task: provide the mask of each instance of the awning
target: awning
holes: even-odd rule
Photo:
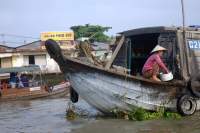
[[[0,74],[3,73],[19,72],[40,72],[41,70],[39,66],[37,65],[32,65],[30,66],[16,67],[4,68],[0,68]]]

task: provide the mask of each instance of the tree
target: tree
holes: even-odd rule
[[[75,37],[77,39],[83,37],[87,37],[93,39],[95,41],[102,42],[106,42],[110,40],[110,37],[104,34],[104,32],[106,32],[110,29],[112,28],[110,27],[104,27],[99,25],[95,25],[85,24],[86,25],[83,25],[73,26],[69,28],[74,31]]]

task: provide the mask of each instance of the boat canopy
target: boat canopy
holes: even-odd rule
[[[37,65],[32,65],[30,66],[16,67],[2,68],[0,68],[0,74],[4,73],[19,72],[40,72],[41,70],[39,66]]]
[[[183,28],[181,27],[177,27],[173,26],[169,27],[162,26],[159,26],[155,27],[149,27],[134,29],[129,30],[117,33],[125,36],[127,36],[125,37],[131,36],[143,34],[147,34],[158,33],[160,33],[158,34],[163,33],[176,32],[178,30],[183,30]],[[191,27],[186,27],[185,30],[190,31],[200,31],[200,29],[199,28]]]

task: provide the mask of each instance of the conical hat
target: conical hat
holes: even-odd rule
[[[151,53],[159,51],[163,51],[167,50],[167,49],[159,45],[157,45],[151,52]]]

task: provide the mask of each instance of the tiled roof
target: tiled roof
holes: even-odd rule
[[[41,45],[41,41],[39,40],[37,41],[36,41],[23,45],[16,47],[16,50],[28,49],[30,50],[33,49],[31,50],[36,49],[40,49]]]

